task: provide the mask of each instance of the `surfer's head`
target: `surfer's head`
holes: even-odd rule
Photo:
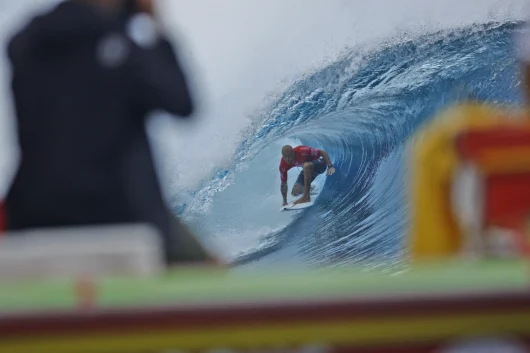
[[[287,163],[291,164],[294,159],[294,151],[291,145],[284,145],[282,149],[282,154],[283,158]]]

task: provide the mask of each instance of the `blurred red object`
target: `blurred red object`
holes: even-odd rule
[[[471,233],[475,234],[475,238],[479,238],[486,230],[494,228],[508,230],[515,236],[515,243],[520,254],[527,256],[530,254],[530,124],[526,123],[513,126],[509,125],[505,126],[469,130],[459,134],[456,139],[457,151],[461,157],[464,173],[460,174],[460,181],[466,180],[465,186],[461,186],[457,198],[461,206],[463,223],[470,225]]]
[[[481,178],[480,183],[482,187],[480,200],[484,200],[484,204],[477,204],[476,207],[480,207],[483,226],[498,226],[516,229],[520,227],[521,222],[525,221],[530,213],[530,125],[500,127],[465,132],[460,135],[457,141],[457,148],[465,162],[470,162],[478,171],[477,175]]]
[[[76,280],[75,284],[75,288],[77,303],[78,308],[82,310],[86,310],[94,308],[96,300],[96,287],[94,281],[91,277],[87,276],[82,276]]]

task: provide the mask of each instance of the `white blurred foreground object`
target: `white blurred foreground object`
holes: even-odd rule
[[[0,240],[0,280],[11,279],[46,278],[70,278],[82,276],[109,276],[118,275],[137,276],[152,275],[164,269],[162,245],[159,233],[152,226],[141,224],[121,225],[69,227],[27,230],[8,233]]]

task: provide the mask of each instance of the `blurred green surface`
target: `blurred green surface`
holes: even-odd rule
[[[320,298],[339,298],[361,296],[393,296],[398,294],[421,293],[443,293],[463,291],[506,290],[527,288],[530,282],[528,264],[524,261],[499,261],[494,261],[466,263],[450,262],[427,265],[395,274],[351,269],[308,271],[259,271],[240,273],[226,271],[203,269],[174,269],[163,275],[147,278],[105,278],[95,279],[98,305],[110,307],[170,304],[175,305],[184,305],[208,303],[277,300],[298,300]],[[19,310],[28,311],[47,309],[71,308],[76,304],[74,280],[45,280],[28,282],[0,282],[0,312]]]

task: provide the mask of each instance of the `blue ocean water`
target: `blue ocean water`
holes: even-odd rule
[[[519,24],[514,22],[492,22],[412,37],[400,34],[375,51],[357,47],[336,61],[296,82],[258,117],[243,139],[230,169],[222,170],[181,202],[175,211],[202,234],[207,234],[224,247],[228,259],[243,265],[263,266],[288,263],[312,266],[333,266],[355,262],[378,261],[386,267],[398,263],[406,257],[404,242],[408,224],[407,185],[407,155],[413,132],[441,109],[462,99],[472,99],[502,104],[518,104],[520,100],[518,65],[516,59],[514,36]],[[279,212],[281,201],[279,174],[280,150],[285,143],[308,145],[327,150],[338,171],[332,176],[319,176],[315,182],[322,190],[313,207],[295,212]],[[290,188],[300,171],[295,168],[289,174]]]

